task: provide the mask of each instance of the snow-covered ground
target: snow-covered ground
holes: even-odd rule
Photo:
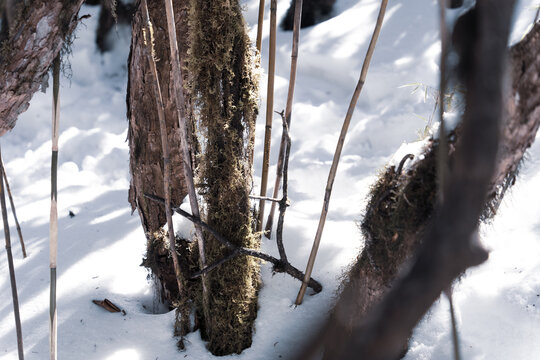
[[[72,77],[62,79],[59,175],[58,349],[60,359],[110,360],[117,359],[212,359],[197,332],[188,336],[187,351],[179,353],[172,335],[174,312],[154,314],[154,294],[145,269],[139,266],[145,247],[145,238],[137,214],[131,215],[127,197],[129,182],[125,98],[130,29],[118,27],[115,51],[100,56],[93,42],[98,8],[85,6],[80,13],[93,15],[78,28],[71,61]],[[253,345],[241,354],[225,358],[252,359],[289,358],[323,319],[331,306],[340,275],[362,247],[362,239],[354,221],[360,220],[369,185],[403,142],[416,141],[433,109],[433,99],[402,85],[418,83],[436,87],[439,55],[437,1],[391,0],[366,83],[355,112],[336,179],[330,210],[313,276],[323,283],[325,291],[315,296],[307,296],[302,307],[292,307],[300,283],[283,273],[272,276],[269,264],[262,265],[263,283]],[[289,193],[293,203],[287,213],[284,238],[291,263],[304,269],[319,217],[325,184],[340,128],[359,73],[378,10],[379,0],[337,0],[332,18],[312,28],[302,30],[295,101],[291,130],[292,144]],[[491,251],[489,262],[469,272],[456,287],[455,299],[465,359],[540,359],[540,201],[540,143],[530,149],[517,183],[506,197],[494,222],[481,228],[482,240]],[[27,112],[22,114],[14,130],[0,139],[3,155],[29,255],[24,261],[14,227],[11,232],[21,311],[26,359],[45,359],[48,355],[48,305],[49,283],[48,252],[51,89],[35,95]],[[447,299],[440,299],[416,330],[407,359],[452,359]],[[17,359],[15,330],[6,256],[1,254],[0,263],[0,359]],[[276,111],[285,108],[292,33],[279,31],[277,41]],[[535,16],[537,0],[521,0],[517,9],[512,41],[520,40]],[[258,0],[245,0],[245,15],[254,38]],[[126,311],[126,315],[109,313],[93,304],[91,300],[108,298]],[[261,164],[264,114],[262,110],[257,131],[256,164]],[[276,115],[271,162],[275,164],[280,136],[280,119]],[[263,250],[277,255],[274,241],[264,240]],[[278,15],[281,19],[289,4],[289,0],[279,0]],[[269,11],[267,3],[263,46],[267,46]],[[266,78],[263,74],[261,109],[265,109]],[[189,224],[178,219],[177,227],[189,231]],[[255,184],[259,183],[260,165],[255,170]],[[262,55],[265,69],[268,61],[266,48]]]

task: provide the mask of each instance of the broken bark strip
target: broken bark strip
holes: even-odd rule
[[[168,227],[168,232],[170,253],[172,258],[179,292],[181,294],[184,292],[183,279],[178,258],[176,251],[176,243],[170,203],[171,199],[170,182],[171,171],[170,166],[170,152],[167,138],[167,134],[165,118],[165,113],[161,89],[156,64],[154,45],[154,37],[153,26],[151,22],[146,0],[142,0],[141,4],[144,18],[146,22],[146,26],[143,30],[144,41],[146,46],[146,53],[153,77],[153,87],[158,117],[163,159],[163,185],[165,197],[165,210]]]
[[[183,165],[184,177],[187,185],[188,195],[191,211],[193,215],[200,218],[199,205],[194,183],[194,178],[191,161],[191,156],[189,148],[189,137],[194,134],[187,134],[186,107],[186,103],[183,91],[184,86],[177,38],[174,11],[172,0],[165,0],[165,4],[167,19],[167,23],[170,51],[170,55],[172,66],[172,80],[176,107],[180,133],[180,140],[181,152],[183,156]],[[204,235],[200,226],[195,225],[195,231],[197,240],[199,257],[199,264],[202,269],[206,266],[205,243]],[[207,279],[203,276],[202,281],[202,303],[204,318],[209,319],[208,309],[209,307]],[[164,205],[170,210],[170,203]],[[166,202],[171,199],[166,198]]]
[[[164,174],[159,121],[152,89],[153,77],[146,55],[142,29],[146,26],[143,18],[142,7],[138,5],[132,24],[132,41],[128,65],[129,69],[127,98],[128,137],[130,152],[130,180],[129,201],[133,211],[138,211],[145,234],[151,234],[159,230],[166,222],[165,207],[153,202],[147,202],[143,195],[146,192],[153,192],[164,198],[163,188],[154,185],[163,183]],[[183,171],[182,157],[180,144],[181,138],[176,110],[172,80],[172,68],[168,41],[156,41],[155,46],[155,55],[160,60],[156,65],[164,103],[167,138],[170,147],[171,187],[171,203],[180,203],[188,193]],[[166,15],[161,1],[148,1],[147,5],[154,27],[154,35],[156,39],[164,39],[168,38],[167,31]],[[187,32],[187,22],[183,16],[177,26],[177,36],[180,41],[179,46],[181,54],[187,53],[186,38],[179,35]],[[174,7],[177,12],[187,12],[188,0],[174,0]],[[175,299],[178,292],[173,289],[168,289]]]
[[[208,266],[201,271],[191,275],[191,278],[196,278],[211,271],[218,266],[234,258],[239,255],[246,255],[258,258],[269,262],[274,265],[274,271],[279,272],[285,272],[297,279],[301,281],[304,279],[305,275],[299,270],[287,262],[284,262],[270,255],[251,249],[238,246],[232,243],[224,237],[209,225],[200,219],[186,212],[179,207],[171,206],[172,209],[179,214],[195,224],[200,226],[212,234],[215,238],[217,240],[228,248],[232,252],[224,258]],[[322,285],[317,281],[312,278],[311,277],[307,285],[317,293],[322,292]],[[156,202],[163,204],[165,200],[163,198],[149,194],[145,194],[145,197]]]
[[[431,142],[423,160],[417,162],[404,174],[398,173],[394,167],[389,167],[379,180],[372,192],[361,227],[367,243],[349,272],[348,279],[342,284],[342,288],[354,289],[354,296],[342,301],[340,313],[342,323],[336,331],[349,333],[350,326],[354,323],[359,323],[388,292],[399,271],[412,257],[414,252],[419,246],[428,222],[432,216],[436,199],[436,163],[437,143]],[[488,186],[487,199],[482,218],[487,219],[493,217],[505,191],[514,183],[519,166],[527,149],[533,142],[540,125],[540,79],[537,75],[540,71],[540,24],[536,24],[529,34],[520,42],[510,49],[510,62],[512,77],[512,91],[505,99],[501,133],[494,173]],[[457,133],[450,136],[450,158],[452,162]]]
[[[65,41],[73,32],[79,21],[76,16],[84,0],[69,1],[61,0],[35,0],[28,6],[20,6],[20,11],[16,11],[7,36],[2,42],[2,48],[0,55],[0,136],[14,127],[18,116],[27,109],[32,96],[46,79],[47,73],[55,57],[60,53]]]

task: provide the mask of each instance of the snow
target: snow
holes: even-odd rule
[[[175,312],[166,312],[157,303],[145,269],[139,266],[147,243],[136,213],[132,215],[127,199],[129,180],[125,98],[130,30],[120,25],[112,35],[117,44],[112,52],[100,56],[93,41],[99,10],[84,6],[80,14],[92,14],[78,29],[71,60],[71,78],[62,78],[59,167],[58,352],[61,359],[212,359],[198,333],[188,335],[186,352],[178,353],[172,333]],[[303,306],[293,307],[300,282],[284,274],[272,275],[269,263],[262,266],[263,283],[253,346],[239,355],[224,357],[247,360],[289,358],[317,327],[331,308],[340,277],[363,245],[356,223],[361,218],[369,188],[378,172],[390,161],[399,162],[405,153],[419,150],[418,133],[433,110],[433,100],[402,86],[415,82],[437,87],[439,46],[436,1],[392,0],[390,4],[365,85],[354,114],[337,175],[326,225],[313,275],[325,286],[321,294],[306,297]],[[289,192],[292,202],[286,217],[284,241],[291,263],[304,269],[319,218],[326,181],[340,128],[361,68],[380,2],[376,0],[337,0],[333,18],[301,32],[297,82],[291,129],[292,142]],[[507,194],[495,221],[481,227],[482,242],[491,250],[489,261],[470,271],[455,286],[455,300],[464,359],[537,359],[540,352],[540,239],[540,188],[540,144],[533,144],[514,188]],[[48,355],[48,224],[50,200],[50,164],[51,88],[35,95],[14,130],[0,138],[4,160],[29,256],[23,260],[15,229],[11,231],[20,304],[26,359],[45,359]],[[407,359],[452,359],[448,302],[443,296],[416,329]],[[16,341],[6,255],[0,255],[0,281],[0,360],[17,359]],[[277,43],[275,109],[285,108],[292,33],[278,31]],[[522,0],[517,8],[511,42],[516,42],[525,34],[535,14],[534,0]],[[254,39],[258,0],[244,0],[245,15]],[[279,116],[275,116],[270,174],[274,174],[281,128]],[[126,311],[126,315],[108,313],[90,300],[107,298]],[[255,162],[261,164],[264,113],[258,120]],[[175,217],[176,228],[185,234],[192,231],[190,223]],[[268,43],[269,7],[267,3],[262,47]],[[264,241],[262,250],[276,255],[275,240]],[[278,16],[282,18],[290,1],[278,0]],[[255,167],[255,185],[260,182],[260,165]],[[262,66],[267,68],[267,48],[263,49]],[[262,74],[261,89],[266,89],[266,74]],[[261,93],[261,109],[265,108],[266,95]]]

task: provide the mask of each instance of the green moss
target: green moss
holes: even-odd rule
[[[193,1],[190,8],[189,21],[191,36],[187,62],[191,80],[190,87],[193,95],[201,150],[198,160],[198,185],[205,201],[207,222],[235,245],[259,249],[259,240],[252,235],[251,225],[252,221],[248,195],[250,187],[252,166],[250,158],[255,119],[257,112],[257,80],[254,75],[253,57],[238,1]],[[223,355],[240,352],[251,345],[253,326],[257,311],[257,293],[259,286],[259,262],[243,255],[222,265],[208,275],[209,307],[203,335],[208,339],[208,348],[214,355]],[[206,246],[207,262],[212,263],[224,257],[229,252],[217,241],[206,233]]]

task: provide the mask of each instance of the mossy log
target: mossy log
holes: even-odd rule
[[[77,15],[84,0],[71,1],[59,0],[34,0],[26,7],[22,1],[13,6],[11,17],[5,14],[0,35],[0,136],[13,128],[19,115],[26,110],[34,93],[39,90],[43,83],[48,84],[47,74],[53,61],[62,49],[79,22]],[[7,18],[12,18],[12,23],[8,25]]]
[[[354,324],[359,324],[391,288],[399,273],[409,262],[415,253],[432,218],[436,199],[436,166],[437,142],[431,140],[425,149],[423,159],[417,161],[402,173],[393,166],[386,168],[372,189],[364,217],[360,225],[365,241],[364,247],[349,271],[341,289],[354,289],[354,296],[343,296],[336,307],[338,311],[332,315],[339,320],[333,322],[335,332],[344,334],[343,341],[347,341],[347,335]],[[488,220],[494,216],[506,190],[514,184],[519,167],[526,151],[534,140],[540,124],[540,79],[537,75],[540,71],[540,24],[537,23],[532,30],[522,41],[511,48],[510,55],[510,69],[512,77],[512,89],[506,100],[495,171],[489,186],[481,220]],[[455,145],[459,140],[459,129],[449,136],[450,161],[453,161]]]

